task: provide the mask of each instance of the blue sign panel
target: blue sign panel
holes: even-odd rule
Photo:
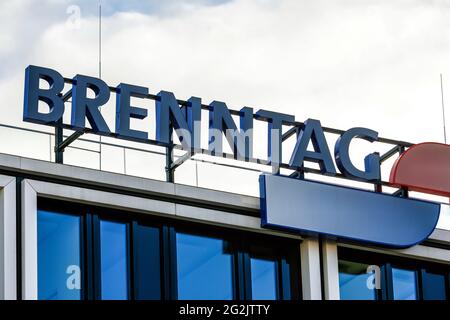
[[[425,240],[435,228],[440,214],[440,205],[437,203],[406,198],[395,197],[390,195],[328,184],[273,175],[263,174],[260,178],[261,210],[262,227],[288,230],[301,233],[326,234],[337,238],[348,239],[397,248],[410,247]]]

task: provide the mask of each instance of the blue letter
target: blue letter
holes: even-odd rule
[[[191,137],[191,144],[194,150],[201,150],[201,99],[197,97],[192,97],[187,100],[187,106],[182,106],[181,109],[185,117],[190,131]]]
[[[178,137],[184,149],[190,151],[200,149],[200,137],[201,103],[199,98],[192,97],[188,100],[187,111],[185,108],[181,109],[173,93],[165,91],[161,91],[158,95],[158,99],[156,101],[156,140],[165,143],[170,143],[171,139],[170,123],[174,127]]]
[[[72,104],[71,125],[76,128],[81,130],[85,129],[85,118],[87,117],[92,128],[96,133],[110,134],[110,131],[98,108],[108,102],[110,95],[109,89],[106,83],[99,79],[82,75],[78,75],[73,79],[74,83],[72,91]],[[95,99],[87,98],[87,87],[93,90],[95,94]]]
[[[296,168],[303,167],[303,161],[309,161],[319,163],[320,169],[322,173],[335,174],[336,172],[328,146],[319,120],[309,119],[304,123],[304,127],[299,134],[295,148],[290,160],[290,166]],[[310,140],[312,141],[314,152],[306,150]]]
[[[268,158],[272,165],[279,165],[282,161],[282,125],[287,122],[289,123],[295,121],[295,117],[291,115],[284,114],[265,110],[260,110],[256,112],[257,119],[262,118],[268,120]]]
[[[225,133],[226,138],[233,151],[234,159],[242,159],[246,161],[253,157],[253,108],[245,107],[240,110],[240,129],[239,131],[225,103],[218,101],[214,101],[208,106],[210,107],[209,118],[209,150],[212,155],[221,155],[223,152],[222,133]]]
[[[353,138],[360,138],[372,142],[378,140],[378,132],[364,128],[352,128],[340,136],[337,141],[335,147],[335,157],[338,168],[345,175],[364,180],[380,180],[380,158],[378,153],[374,153],[370,154],[365,157],[365,171],[358,170],[351,162],[349,154],[349,147]]]
[[[59,95],[64,87],[64,78],[57,72],[51,69],[34,66],[31,65],[26,68],[25,83],[24,107],[23,120],[43,124],[51,124],[57,122],[62,116],[64,112],[64,103],[62,99]],[[40,113],[38,109],[39,101],[43,101],[50,107],[50,113]],[[40,79],[47,81],[50,87],[49,89],[39,89],[39,83]]]
[[[146,109],[130,106],[130,97],[135,97],[144,98],[148,93],[148,88],[137,86],[122,83],[117,87],[116,102],[116,133],[121,136],[124,136],[138,139],[142,139],[146,140],[148,136],[147,132],[130,129],[130,118],[143,119],[147,117],[147,111]]]

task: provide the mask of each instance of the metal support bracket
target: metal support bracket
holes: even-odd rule
[[[388,151],[382,155],[380,157],[380,164],[384,162],[393,156],[397,153],[400,155],[405,152],[405,146],[397,145],[392,148]],[[408,190],[403,188],[401,188],[392,194],[393,196],[404,197],[408,197]],[[378,192],[382,192],[382,185],[380,184],[375,184],[375,191]]]
[[[289,138],[294,134],[298,134],[299,128],[300,127],[295,126],[291,128],[283,134],[282,135],[282,142],[286,141]]]
[[[293,135],[295,134],[298,136],[300,128],[299,126],[293,126],[281,136],[281,142],[283,142],[285,141]],[[280,174],[280,164],[277,164],[271,163],[272,169],[272,174]],[[303,172],[302,175],[303,176],[304,176]],[[281,158],[280,161],[281,163]]]
[[[63,163],[63,154],[66,147],[67,147],[84,133],[83,131],[77,131],[64,140],[63,133],[62,123],[62,119],[58,120],[58,124],[55,128],[55,145],[54,149],[55,155],[55,163]],[[62,97],[62,101],[67,102],[72,96],[72,91],[70,88]]]
[[[305,174],[303,170],[299,170],[295,171],[289,175],[289,177],[294,178],[296,178],[302,180],[305,178]]]
[[[170,167],[173,171],[174,170],[180,166],[185,162],[193,157],[196,153],[195,151],[188,151],[182,156],[176,160],[172,162]]]
[[[63,152],[66,147],[67,147],[78,138],[85,133],[82,131],[76,131],[64,140],[55,146],[55,152]]]
[[[396,145],[398,146],[395,146],[388,151],[382,155],[380,157],[380,164],[384,162],[393,156],[397,153],[401,154],[404,150],[404,147],[400,146]]]
[[[402,188],[398,190],[392,194],[393,196],[397,197],[401,197],[405,198],[408,197],[408,191],[409,190]]]
[[[173,128],[174,127],[170,126],[169,131],[169,138],[170,136],[169,146],[166,147],[166,165],[165,169],[166,173],[166,181],[169,182],[174,183],[174,176],[175,170],[172,166],[174,162],[173,159],[173,153],[174,147],[172,138],[173,132]]]

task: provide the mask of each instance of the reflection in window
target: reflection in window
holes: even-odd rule
[[[276,261],[270,260],[251,258],[251,271],[252,293],[252,300],[275,300],[277,296]]]
[[[422,273],[423,293],[423,300],[446,300],[446,285],[445,276],[441,274],[437,274],[433,273],[424,272]]]
[[[407,270],[395,268],[392,268],[393,291],[394,295],[394,300],[417,300],[416,277],[416,272],[414,271]]]
[[[101,296],[103,300],[124,300],[128,299],[128,286],[127,253],[127,229],[126,224],[105,221],[101,221],[100,226],[101,265]]]
[[[367,273],[367,269],[368,265],[366,264],[359,263],[342,260],[339,260],[339,275],[340,297],[341,300],[376,300],[376,289],[369,289],[368,282],[372,281],[373,273]]]
[[[178,294],[178,299],[183,299],[228,300],[233,299],[233,258],[227,249],[227,242],[221,239],[210,238],[199,236],[180,233],[177,233],[176,237],[177,253]]]
[[[81,284],[80,255],[80,217],[55,213],[39,210],[37,216],[38,256],[38,299],[45,300],[76,300],[81,298]]]

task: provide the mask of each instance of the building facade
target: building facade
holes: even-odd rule
[[[448,300],[450,296],[450,230],[436,229],[424,242],[406,249],[388,249],[384,247],[334,239],[330,237],[299,234],[261,228],[260,199],[255,197],[55,163],[0,153],[0,299],[144,299],[165,300],[169,299],[278,300],[342,300],[346,299],[415,300]]]

